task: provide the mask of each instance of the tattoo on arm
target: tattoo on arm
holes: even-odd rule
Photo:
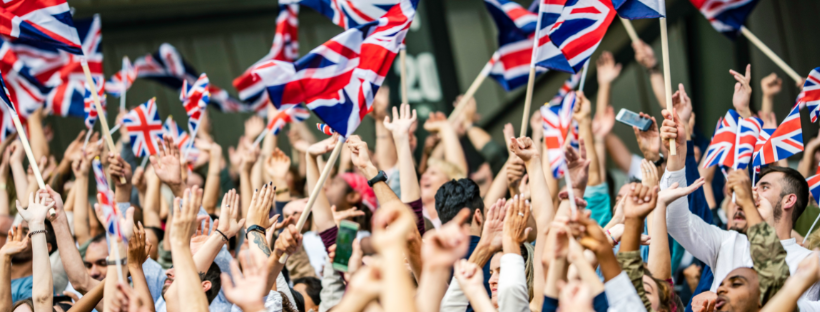
[[[267,244],[266,240],[261,234],[257,233],[252,233],[253,238],[252,241],[266,256],[270,257],[271,253],[271,251],[268,245]]]

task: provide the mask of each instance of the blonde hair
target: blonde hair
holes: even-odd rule
[[[456,165],[452,163],[445,160],[434,158],[430,158],[428,161],[430,167],[435,167],[443,172],[448,178],[448,180],[457,180],[461,179],[466,178],[466,174]]]

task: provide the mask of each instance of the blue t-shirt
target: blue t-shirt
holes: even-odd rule
[[[12,302],[16,302],[20,300],[25,299],[32,297],[33,275],[29,275],[29,276],[21,278],[11,280],[11,284]]]
[[[587,201],[587,209],[591,211],[591,218],[597,222],[602,227],[606,226],[612,217],[610,206],[610,195],[608,191],[608,183],[605,182],[594,186],[588,186],[585,191],[583,198]]]

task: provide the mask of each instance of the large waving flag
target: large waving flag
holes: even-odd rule
[[[209,87],[209,80],[206,74],[204,72],[193,85],[188,84],[187,80],[183,81],[180,98],[188,116],[188,129],[195,135],[199,125],[202,114],[209,102],[210,94],[208,89]]]
[[[143,157],[156,154],[158,150],[156,139],[162,136],[163,130],[163,126],[162,121],[159,116],[155,98],[153,98],[138,106],[129,112],[123,119],[123,126],[130,137],[130,141],[133,152],[136,157]]]
[[[269,53],[250,67],[240,76],[233,80],[233,86],[239,91],[239,99],[249,103],[251,107],[255,108],[260,106],[264,107],[268,102],[268,98],[264,84],[261,79],[253,72],[257,66],[271,60],[276,60],[288,62],[294,62],[298,57],[299,48],[298,41],[298,23],[299,5],[293,4],[279,6],[280,11],[276,21],[276,30],[271,48]],[[259,109],[252,109],[255,111]]]
[[[807,107],[810,114],[811,122],[813,123],[817,121],[820,110],[820,67],[819,67],[812,70],[804,83],[803,88],[796,102],[798,105]]]
[[[46,45],[74,54],[83,55],[81,42],[74,25],[69,6],[65,0],[7,0],[0,4],[0,34],[21,42],[35,42],[39,44]]]
[[[632,19],[655,18],[664,17],[666,13],[665,4],[665,0],[612,0],[613,5],[616,9],[619,16],[626,19]]]
[[[5,141],[8,136],[16,132],[16,129],[13,123],[12,117],[9,111],[5,106],[0,105],[0,142]]]
[[[290,123],[297,122],[302,122],[307,119],[310,115],[309,111],[302,105],[297,105],[297,106],[284,110],[280,111],[277,115],[271,118],[267,125],[267,131],[269,131],[271,135],[278,135],[284,127],[286,125]]]
[[[85,84],[84,101],[85,123],[86,127],[90,129],[93,128],[98,116],[94,101],[93,100],[93,94],[91,90],[87,84]],[[92,78],[95,85],[102,108],[104,113],[106,109],[106,104],[104,90],[104,80],[100,79]]]
[[[562,178],[566,170],[564,152],[563,148],[572,124],[572,114],[576,100],[576,96],[574,91],[567,93],[560,105],[552,106],[542,106],[541,108],[543,131],[544,129],[544,142],[553,176],[557,179]]]
[[[541,20],[538,47],[535,53],[535,61],[538,66],[574,73],[580,70],[599,45],[616,13],[611,0],[541,0]]]
[[[265,82],[270,100],[280,110],[290,108],[304,102],[321,119],[337,132],[346,137],[353,133],[367,113],[371,112],[373,98],[383,81],[402,45],[410,25],[415,17],[417,0],[403,0],[378,20],[347,30],[314,50],[294,63],[270,61],[262,65],[255,71]]]
[[[737,143],[735,150],[736,159],[734,165],[734,169],[745,169],[752,160],[756,144],[759,139],[763,123],[761,119],[757,117],[752,117],[748,118],[741,118],[739,125],[740,126],[739,135],[736,139]]]
[[[705,152],[703,157],[706,159],[703,166],[706,168],[717,165],[732,167],[734,164],[735,152],[734,148],[736,141],[736,137],[740,116],[734,109],[729,109],[725,116],[720,119],[708,148]]]
[[[789,114],[778,127],[767,141],[763,145],[754,160],[754,166],[759,166],[767,164],[787,158],[799,152],[803,151],[803,143],[802,128],[799,110],[799,107],[794,107]]]
[[[352,29],[377,20],[384,15],[394,6],[400,2],[397,0],[282,0],[279,4],[300,4],[311,8],[330,19],[335,24],[345,29]]]
[[[126,56],[123,60],[123,66],[121,70],[114,74],[106,84],[106,92],[116,97],[121,97],[122,92],[127,90],[131,87],[137,76],[136,70],[130,61],[130,59]]]
[[[527,83],[532,54],[532,39],[537,22],[537,14],[529,11],[511,0],[485,0],[485,5],[498,29],[498,42],[499,48],[490,61],[491,68],[489,76],[496,80],[505,90],[509,91],[517,88]],[[538,69],[539,74],[547,71],[543,69]]]
[[[15,44],[14,49],[25,63],[31,66],[33,75],[44,82],[46,86],[53,87],[45,98],[46,106],[51,108],[53,114],[61,116],[85,117],[84,107],[85,84],[86,80],[80,61],[81,57],[41,45]],[[97,14],[92,18],[74,21],[79,33],[83,51],[86,58],[93,79],[104,81],[103,64],[101,24],[99,16]]]
[[[575,89],[579,83],[581,78],[581,72],[579,72],[570,76],[564,83],[555,96],[550,100],[549,105],[553,106],[562,103],[563,99],[567,94]]]
[[[706,18],[716,30],[733,39],[735,38],[751,12],[757,4],[759,0],[689,0]]]
[[[8,89],[10,98],[19,110],[21,116],[26,117],[42,106],[50,89],[46,87],[30,73],[30,69],[19,59],[17,54],[13,51],[12,46],[9,42],[2,41],[0,44],[0,71]]]

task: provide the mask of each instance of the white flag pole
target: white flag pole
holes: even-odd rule
[[[409,104],[408,99],[408,88],[406,80],[407,73],[406,58],[406,46],[402,45],[400,49],[400,72],[401,74],[400,79],[401,87],[400,85],[401,93],[401,98],[402,104]]]
[[[539,39],[540,35],[541,23],[544,5],[539,4],[535,34],[533,40],[533,44],[530,68],[528,79],[527,89],[525,97],[525,103],[520,132],[520,136],[522,137],[526,135],[529,118],[529,114],[532,100],[536,70],[536,64],[535,64]]]
[[[632,42],[636,42],[640,40],[637,33],[634,28],[630,20],[621,17],[620,19],[630,38]]]
[[[584,88],[587,75],[589,63],[590,63],[590,59],[588,59],[585,63],[583,69],[581,78],[579,86],[578,91],[583,91]]]
[[[108,144],[109,150],[112,152],[116,152],[116,147],[112,138],[103,108],[102,109],[101,101],[99,97],[88,66],[87,62],[83,56],[81,63],[84,73],[86,77],[86,81],[91,92],[92,98],[95,104],[95,108],[98,114],[98,119],[101,125],[101,131],[105,140]],[[122,184],[126,183],[125,178],[120,176],[120,183]]]
[[[802,83],[803,79],[800,75],[787,64],[776,54],[758,38],[748,29],[744,26],[741,26],[741,33],[751,42],[756,46],[788,75],[794,80],[798,83]]]
[[[127,56],[124,56],[123,59],[122,63],[121,78],[121,86],[120,107],[119,109],[121,112],[126,110],[126,99],[127,83],[126,64]]]
[[[666,106],[668,112],[672,113],[673,109],[672,102],[671,73],[669,55],[669,50],[667,26],[666,13],[665,0],[661,0],[659,3],[660,9],[665,17],[659,17],[661,32],[663,67],[664,81]],[[674,139],[670,139],[670,146],[669,151],[671,156],[677,155],[677,148],[675,144]]]
[[[488,61],[482,69],[478,76],[474,80],[455,107],[448,118],[449,121],[453,121],[458,114],[460,114],[463,109],[464,105],[468,102],[470,98],[473,98],[475,94],[485,79],[488,77],[493,65],[492,61]],[[495,57],[495,53],[493,57]]]
[[[82,150],[85,151],[90,138],[92,133],[93,133],[93,127],[91,128],[89,128],[87,133],[86,134]]]

